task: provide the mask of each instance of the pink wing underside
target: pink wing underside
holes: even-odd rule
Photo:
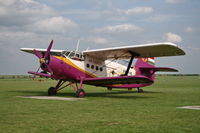
[[[144,76],[120,76],[118,77],[106,77],[92,78],[88,78],[83,80],[83,83],[97,86],[113,85],[120,84],[138,84],[149,83],[153,83],[153,81],[148,78]]]
[[[48,74],[36,72],[29,71],[28,73],[31,74],[44,77],[51,78],[52,78],[52,76]]]

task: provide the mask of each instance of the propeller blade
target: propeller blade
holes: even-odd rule
[[[49,54],[53,44],[53,39],[48,47],[46,52],[45,53],[44,58],[46,59]]]
[[[52,74],[53,74],[53,72],[51,68],[45,63],[47,66],[48,71]]]
[[[35,73],[32,79],[34,80],[36,77]],[[36,72],[37,74],[40,69],[40,67],[39,67]]]
[[[40,52],[38,52],[38,51],[34,49],[33,51],[36,56],[40,59],[42,58],[42,54],[41,56]]]

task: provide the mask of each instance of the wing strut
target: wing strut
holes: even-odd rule
[[[133,60],[135,56],[139,56],[139,54],[134,53],[130,51],[128,52],[131,54],[131,58],[127,67],[127,69],[124,75],[125,76],[127,76],[131,67]]]

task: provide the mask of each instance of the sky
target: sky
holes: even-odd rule
[[[156,58],[156,66],[171,67],[178,69],[180,74],[200,74],[200,36],[200,19],[199,15],[200,11],[200,0],[0,0],[0,75],[25,74],[30,70],[35,71],[39,66],[39,62],[37,56],[20,51],[21,47],[30,48],[47,48],[52,38],[54,41],[53,49],[75,50],[76,48],[77,41],[80,40],[80,50],[103,48],[134,45],[158,42],[172,42],[176,44],[186,52],[186,56],[164,57]]]

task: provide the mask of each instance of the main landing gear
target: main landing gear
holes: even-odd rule
[[[48,90],[48,95],[51,96],[56,94],[57,92],[56,88],[54,87],[50,87]]]
[[[75,92],[75,96],[78,97],[84,97],[85,96],[85,92],[82,88],[82,81],[80,81],[80,85],[78,88],[77,82],[76,84],[75,82],[76,86],[75,88],[72,82],[71,82],[64,86],[61,86],[67,81],[61,80],[59,80],[59,81],[56,86],[57,87],[50,87],[48,90],[48,95],[50,96],[54,95],[60,90],[70,85],[72,86]]]
[[[75,96],[78,97],[84,97],[85,95],[85,91],[82,89],[77,89]]]

